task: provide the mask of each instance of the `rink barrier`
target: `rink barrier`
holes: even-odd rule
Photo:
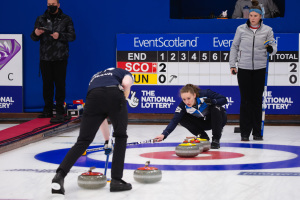
[[[59,134],[69,130],[74,129],[80,126],[80,118],[82,117],[77,117],[59,124],[51,124],[51,123],[38,127],[33,127],[32,130],[28,131],[4,140],[0,141],[0,153],[2,153],[21,147],[31,143],[39,141]],[[6,129],[1,131],[3,135],[4,134]],[[14,126],[21,126],[22,124]]]

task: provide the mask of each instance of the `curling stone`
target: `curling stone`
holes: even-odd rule
[[[186,138],[183,142],[184,143],[191,143],[191,139]]]
[[[182,142],[185,143],[190,143],[195,144],[199,147],[199,151],[201,151],[198,153],[202,153],[204,149],[203,145],[199,140],[194,137],[186,137],[186,139]]]
[[[162,171],[157,168],[153,167],[149,167],[150,161],[147,161],[144,167],[141,167],[134,171],[134,178],[137,182],[144,183],[154,183],[160,181],[162,178]]]
[[[184,143],[191,143],[191,141],[196,139],[196,137],[186,137],[183,142]]]
[[[195,145],[198,146],[199,150],[199,153],[202,153],[204,150],[204,144],[199,141],[200,140],[195,139],[191,139],[191,143],[193,144],[197,144]]]
[[[206,139],[197,138],[198,142],[199,140],[200,142],[203,146],[203,152],[205,152],[209,150],[210,150],[211,146],[210,142]]]
[[[91,167],[88,172],[82,174],[78,176],[78,185],[83,188],[88,189],[96,189],[101,188],[107,185],[107,180],[106,175],[101,174],[103,173],[96,172],[92,172],[93,169],[95,169],[95,167]]]
[[[183,143],[181,144],[180,144],[176,147],[175,152],[177,156],[182,157],[194,157],[198,155],[200,153],[199,146],[195,145],[197,144],[189,143]]]

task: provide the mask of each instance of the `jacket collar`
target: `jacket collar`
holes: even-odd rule
[[[64,13],[62,11],[59,7],[58,9],[57,18],[60,19],[61,19],[61,15]],[[48,10],[48,9],[44,12],[44,16],[45,15],[47,19],[50,19],[50,14]]]
[[[250,26],[250,20],[248,19],[246,23],[249,28],[250,28],[251,24]],[[261,27],[263,23],[262,20],[262,19],[260,19],[259,24]]]

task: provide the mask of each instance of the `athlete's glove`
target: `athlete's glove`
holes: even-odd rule
[[[273,51],[273,47],[269,45],[266,47],[268,53],[272,53]]]
[[[205,98],[204,97],[204,102],[208,105],[212,105],[216,104],[216,100],[215,99]]]
[[[107,141],[109,140],[105,141],[104,148],[105,155],[111,155],[113,152],[113,145],[112,144],[108,144],[109,141]]]
[[[268,53],[272,53],[273,52],[273,48],[270,44],[274,43],[276,41],[270,40],[268,40],[264,42],[264,46],[266,47]]]

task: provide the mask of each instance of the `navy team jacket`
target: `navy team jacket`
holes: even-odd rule
[[[204,102],[203,101],[204,98],[210,98],[215,105],[223,106],[223,105],[227,104],[227,100],[226,97],[213,91],[209,89],[205,89],[207,90],[200,90],[199,94],[200,96],[196,98],[197,104],[197,109],[193,107],[188,107],[182,100],[180,103],[177,107],[175,111],[175,113],[171,121],[167,127],[162,133],[166,139],[168,135],[174,130],[185,114],[190,114],[198,118],[204,118],[209,114],[209,110],[208,105]]]

